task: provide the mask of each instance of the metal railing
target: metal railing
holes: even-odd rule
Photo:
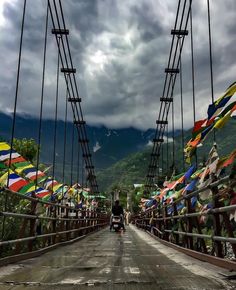
[[[211,262],[224,267],[236,270],[236,221],[230,218],[230,213],[236,212],[236,205],[226,205],[225,200],[230,201],[234,192],[233,188],[236,186],[236,181],[231,179],[228,176],[213,182],[208,186],[182,196],[168,204],[167,203],[159,204],[158,208],[148,210],[133,218],[136,226],[145,230],[167,245],[175,247],[195,257],[202,260]],[[208,201],[211,205],[211,208],[206,208],[196,209],[191,204],[191,198],[197,197],[197,201],[201,200],[199,194],[204,191],[210,189],[212,194]],[[177,210],[180,204],[184,205],[184,210]],[[226,187],[220,191],[218,186],[224,184]],[[201,221],[204,216],[205,222]]]
[[[27,196],[5,189],[1,189],[0,195],[7,197],[5,205],[1,201],[0,208],[0,232],[1,236],[0,243],[0,265],[1,265],[27,258],[33,257],[43,253],[59,245],[73,242],[84,237],[88,234],[101,229],[109,224],[109,217],[104,213],[85,209],[81,209],[57,203],[42,201],[44,200]]]

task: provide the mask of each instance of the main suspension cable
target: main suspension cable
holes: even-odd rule
[[[192,87],[193,105],[193,111],[194,125],[196,121],[196,110],[195,93],[195,81],[194,64],[194,55],[193,38],[193,29],[192,12],[192,8],[191,6],[190,15],[190,34],[191,52],[191,56],[192,74]],[[196,167],[198,163],[197,150],[197,148],[195,152],[195,155]]]
[[[74,124],[72,124],[72,131],[71,146],[71,170],[70,183],[71,187],[73,184],[73,174],[74,158],[74,132],[75,134],[74,129]]]
[[[67,141],[67,129],[68,113],[68,90],[66,87],[65,107],[64,124],[64,130],[63,147],[63,158],[62,175],[62,183],[65,184],[65,169],[66,157],[67,149],[66,151]],[[69,77],[68,75],[67,78]]]
[[[211,93],[212,105],[214,102],[214,86],[213,73],[213,69],[212,52],[212,45],[211,28],[211,22],[210,9],[210,5],[209,0],[207,0],[207,5],[208,23],[208,27],[209,45],[209,51],[210,67],[210,71]],[[216,139],[215,134],[215,130],[213,130],[213,141],[215,142]]]
[[[35,186],[35,190],[36,190],[38,183],[38,172],[39,168],[40,152],[41,142],[42,128],[42,124],[43,106],[44,98],[45,80],[45,76],[46,62],[47,44],[48,26],[48,21],[49,11],[48,0],[47,2],[46,21],[45,29],[44,44],[43,60],[42,79],[41,92],[40,109],[39,120],[38,139],[38,148],[36,164],[36,173]]]
[[[59,87],[59,68],[60,64],[59,49],[58,47],[57,67],[56,84],[56,91],[55,108],[54,125],[53,143],[53,156],[52,173],[52,193],[53,191],[53,187],[55,176],[56,155],[57,135],[57,127],[58,109],[58,105]],[[60,46],[60,42],[61,38],[62,37],[58,36],[59,48]]]
[[[149,172],[152,173],[147,175],[146,187],[151,187],[152,180],[151,182],[151,176],[154,175],[156,167],[158,162],[158,158],[160,155],[160,149],[162,146],[164,132],[168,123],[168,118],[167,118],[170,108],[170,102],[172,102],[171,95],[174,88],[172,84],[172,79],[171,81],[170,77],[168,73],[166,75],[163,93],[161,100],[161,104],[159,112],[159,116],[157,121],[157,125],[153,147],[151,155],[151,159],[149,167]],[[166,70],[170,71],[174,70],[177,72],[179,65],[180,59],[180,55],[177,58],[178,45],[180,45],[180,53],[181,55],[185,37],[185,33],[182,38],[181,43],[176,43],[175,51],[172,53],[174,44],[175,35],[173,34],[170,54],[169,57],[168,66]],[[187,14],[185,18],[185,23],[183,29],[182,27],[185,11],[187,1],[184,1],[181,18],[179,26],[178,31],[184,32],[186,31],[190,13],[190,9],[192,4],[192,0],[190,0],[188,9]],[[176,19],[175,24],[174,31],[176,31],[179,9],[180,1],[178,6]],[[176,76],[175,73],[173,84],[175,84]],[[170,65],[170,60],[172,60],[172,65]]]

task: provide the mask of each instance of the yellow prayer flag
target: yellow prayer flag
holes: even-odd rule
[[[31,192],[35,190],[35,184],[34,184],[29,188],[28,189],[26,192],[27,193]],[[36,187],[36,189],[38,188],[40,187]]]
[[[0,184],[2,185],[6,185],[6,182],[8,178],[8,172],[7,172],[1,176],[0,179]],[[14,172],[12,170],[11,169],[9,172],[10,174]]]
[[[227,95],[233,95],[236,91],[236,83],[235,83],[229,87],[226,91],[223,97]]]
[[[0,142],[0,151],[5,150],[10,150],[11,147],[5,142]]]
[[[24,166],[16,169],[15,171],[19,174],[24,170],[30,168],[34,168],[34,166],[30,164],[31,165]]]
[[[59,189],[59,188],[63,186],[63,184],[57,184],[53,186],[53,192],[54,192]]]
[[[234,94],[236,91],[236,83],[235,83],[231,85],[226,91],[223,96],[222,96],[215,101],[215,104],[218,105],[221,100],[226,97],[234,95]]]
[[[231,112],[230,112],[223,117],[216,121],[215,125],[214,123],[214,128],[220,129],[223,128],[223,127],[229,120],[231,116]]]

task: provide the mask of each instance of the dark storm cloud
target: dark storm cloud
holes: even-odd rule
[[[76,76],[78,83],[86,120],[88,124],[97,125],[103,125],[113,128],[119,128],[130,126],[144,129],[154,127],[159,108],[159,99],[162,93],[164,82],[164,70],[167,63],[171,40],[170,30],[173,28],[176,10],[178,1],[138,0],[69,0],[62,1],[67,27],[70,31],[70,43],[73,60],[78,72]],[[27,8],[23,48],[18,107],[20,113],[38,116],[42,76],[43,43],[45,24],[46,0],[27,1]],[[215,97],[220,96],[229,84],[234,81],[236,68],[235,55],[235,34],[236,2],[232,0],[216,0],[211,2],[214,83]],[[0,107],[2,111],[11,112],[13,107],[22,10],[23,1],[19,0],[4,1],[4,23],[0,23],[0,60],[2,68],[0,72]],[[211,99],[210,84],[209,51],[208,42],[206,4],[206,0],[200,0],[193,3],[195,79],[197,102],[197,118],[204,117]],[[43,113],[45,118],[53,118],[54,114],[57,52],[55,42],[49,31],[49,38],[46,70],[45,89],[45,105]],[[185,121],[188,127],[192,126],[192,97],[190,40],[187,36],[183,52],[183,65]],[[64,119],[65,88],[63,78],[60,78],[60,87],[59,118]],[[180,126],[179,79],[176,84],[175,95],[176,102],[175,106],[176,126]]]

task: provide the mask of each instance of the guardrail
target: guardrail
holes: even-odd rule
[[[106,214],[94,211],[76,208],[51,202],[47,202],[37,198],[22,195],[16,192],[13,192],[7,189],[1,189],[0,194],[6,194],[6,204],[0,204],[0,234],[2,235],[0,241],[0,265],[2,265],[37,256],[60,245],[70,243],[80,239],[93,232],[101,229],[109,224],[109,218]]]
[[[178,199],[173,201],[169,204],[159,204],[158,208],[148,210],[133,218],[136,226],[145,230],[160,241],[170,246],[178,249],[201,260],[210,262],[215,264],[232,270],[236,270],[236,221],[233,219],[230,220],[230,213],[236,212],[236,204],[230,205],[224,205],[228,197],[234,193],[233,189],[236,185],[236,180],[231,180],[227,176],[210,184],[208,186],[182,196]],[[199,194],[207,189],[211,190],[212,194],[209,201],[212,206],[208,209],[197,210],[191,206],[191,198],[196,197],[199,202]],[[185,205],[185,213],[178,211],[176,206],[181,203]],[[218,185],[225,184],[226,188],[219,190]],[[207,219],[207,223],[200,220],[203,216]]]

